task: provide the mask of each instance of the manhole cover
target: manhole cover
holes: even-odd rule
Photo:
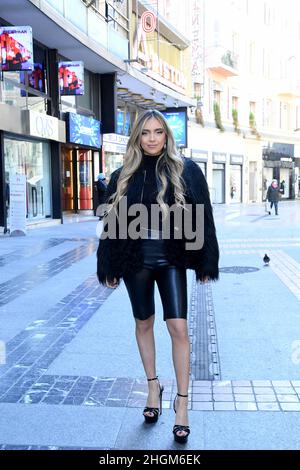
[[[242,274],[255,272],[259,270],[260,269],[255,267],[239,266],[232,266],[230,267],[226,267],[220,268],[220,272],[225,273]]]

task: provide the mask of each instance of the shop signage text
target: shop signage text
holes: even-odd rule
[[[241,155],[230,155],[230,162],[231,164],[235,164],[242,165],[243,163],[243,156]]]
[[[10,212],[10,236],[17,236],[26,234],[26,175],[11,175],[9,180],[10,200],[10,204],[9,208]]]
[[[116,134],[110,133],[112,134],[103,134],[103,142],[104,150],[107,152],[113,152],[123,154],[125,154],[126,150],[126,148],[129,137],[122,135]]]
[[[191,155],[192,159],[196,159],[198,161],[207,162],[208,160],[208,155],[207,151],[204,151],[195,149],[191,149]]]
[[[68,133],[68,141],[70,142],[79,144],[91,147],[98,148],[101,146],[100,128],[100,121],[93,118],[78,114],[74,113],[67,113]]]
[[[59,140],[59,123],[58,119],[51,116],[45,114],[32,111],[29,111],[29,127],[30,135],[42,138],[53,140]]]
[[[187,83],[184,73],[170,64],[165,60],[161,59],[155,51],[153,45],[147,41],[147,35],[143,28],[140,20],[137,33],[134,44],[134,50],[136,50],[138,59],[141,65],[149,69],[147,73],[150,76],[159,80],[156,74],[162,78],[161,82],[169,85],[172,84],[174,88],[183,93],[186,89]]]
[[[220,153],[213,153],[213,162],[216,163],[226,163],[226,154]]]

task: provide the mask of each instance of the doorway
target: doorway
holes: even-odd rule
[[[82,210],[93,210],[93,159],[92,150],[62,147],[62,207],[63,211],[71,211],[76,213]]]
[[[213,175],[212,196],[212,202],[215,203],[224,203],[225,201],[225,168],[224,164],[218,164],[214,163],[213,166]]]

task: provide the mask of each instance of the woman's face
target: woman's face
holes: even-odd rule
[[[145,153],[153,156],[158,155],[162,152],[164,145],[166,141],[166,134],[162,125],[159,120],[155,118],[151,118],[146,121],[142,130],[141,140],[140,144]]]

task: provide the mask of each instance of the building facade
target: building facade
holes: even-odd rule
[[[197,105],[190,118],[190,156],[202,154],[202,162],[207,168],[207,177],[214,203],[259,202],[265,199],[267,187],[274,177],[284,186],[283,198],[294,198],[298,193],[299,165],[299,133],[300,91],[300,55],[299,6],[293,0],[279,1],[239,0],[235,1],[203,0],[193,0],[192,41],[192,74]]]
[[[167,2],[119,0],[106,1],[98,0],[19,0],[12,2],[5,0],[0,2],[0,27],[28,26],[32,29],[33,42],[34,70],[32,74],[18,70],[1,72],[0,89],[0,185],[1,192],[0,209],[0,226],[9,227],[9,182],[12,175],[21,174],[26,175],[26,224],[41,223],[49,218],[62,222],[66,213],[81,212],[92,214],[95,209],[94,194],[94,182],[99,171],[106,172],[108,177],[122,163],[131,126],[139,112],[148,108],[164,109],[172,107],[186,107],[194,104],[194,100],[190,98],[191,88],[187,66],[190,56],[188,39],[167,20],[166,12]],[[80,85],[65,64],[82,61],[84,65],[84,72],[81,81],[84,85],[84,94],[69,93],[71,88]],[[2,64],[7,60],[6,38],[1,48]],[[152,29],[150,17],[154,18],[155,24]],[[20,25],[20,11],[22,11],[22,25]]]

